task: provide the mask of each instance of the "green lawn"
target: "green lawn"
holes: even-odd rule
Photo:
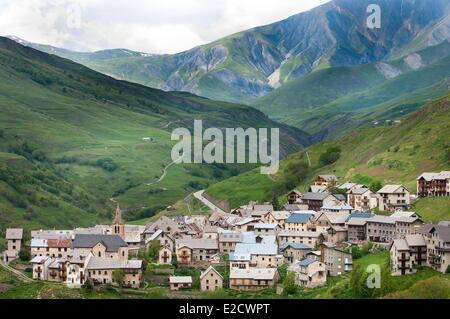
[[[429,197],[427,198],[422,198],[417,201],[413,206],[413,210],[420,214],[427,222],[434,223],[445,220],[450,220],[450,197]]]

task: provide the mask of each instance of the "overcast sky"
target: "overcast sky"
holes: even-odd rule
[[[89,51],[113,48],[123,48],[152,53],[174,53],[189,49],[195,46],[213,41],[224,36],[253,27],[277,21],[327,2],[327,0],[0,0],[0,35],[14,35],[32,42],[43,43],[74,50]]]

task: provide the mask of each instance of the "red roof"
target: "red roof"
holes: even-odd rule
[[[48,242],[48,247],[51,248],[70,248],[72,243],[71,240],[65,240],[49,239]]]

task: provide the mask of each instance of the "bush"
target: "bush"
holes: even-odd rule
[[[30,250],[25,247],[26,246],[22,246],[20,251],[19,253],[19,257],[21,261],[30,261],[31,259],[31,255]]]
[[[110,158],[106,158],[104,159],[100,159],[96,161],[96,166],[98,166],[102,168],[107,171],[111,172],[115,171],[118,167],[118,165]]]
[[[340,147],[338,146],[332,146],[334,147],[329,147],[326,152],[321,154],[319,158],[319,162],[324,166],[332,164],[339,160],[342,151]]]
[[[125,274],[123,270],[121,269],[117,269],[112,272],[112,277],[114,281],[114,282],[120,286],[122,286],[124,278],[125,278]]]
[[[379,181],[373,181],[370,185],[370,187],[369,187],[371,191],[375,193],[377,192],[383,187],[381,182]]]
[[[290,271],[288,271],[285,278],[283,282],[284,290],[283,289],[283,294],[287,296],[290,295],[292,295],[296,293],[298,289],[298,287],[295,281],[295,273]]]

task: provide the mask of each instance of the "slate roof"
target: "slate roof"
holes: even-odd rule
[[[385,186],[377,192],[380,194],[388,193],[389,194],[394,193],[400,188],[405,188],[401,185],[385,185]]]
[[[230,274],[230,279],[245,279],[250,278],[260,280],[273,280],[277,272],[277,268],[251,268],[249,269],[231,269]]]
[[[282,207],[287,211],[296,211],[300,210],[300,205],[298,204],[286,204]]]
[[[256,224],[254,226],[255,229],[274,229],[279,225],[277,224],[260,223]]]
[[[21,240],[23,237],[23,229],[14,229],[10,228],[6,230],[6,237],[4,237],[8,240]]]
[[[278,246],[275,244],[248,244],[238,243],[235,248],[235,255],[238,254],[263,255],[277,255]]]
[[[409,247],[405,239],[395,239],[393,242],[393,246],[395,246],[398,251],[408,251],[409,249]]]
[[[319,175],[319,177],[327,181],[337,181],[337,177],[334,175]]]
[[[370,192],[370,189],[366,188],[353,188],[355,189],[351,189],[346,193],[349,193],[357,195],[362,195],[367,192]]]
[[[309,193],[305,193],[302,199],[303,200],[323,200],[327,198],[328,196],[332,195],[332,194],[328,192],[319,193],[307,192]]]
[[[450,227],[436,225],[436,226],[433,227],[437,232],[439,236],[444,242],[449,243],[450,243]]]
[[[316,193],[321,193],[326,192],[327,188],[325,185],[311,185],[309,189],[309,192]]]
[[[117,259],[101,257],[92,257],[89,262],[86,268],[88,270],[101,270],[106,269],[104,270],[117,269],[142,269],[143,264],[142,260],[132,260],[122,261]]]
[[[310,211],[306,212],[295,212],[287,218],[285,222],[288,223],[304,224],[308,223],[308,222],[313,215],[314,217],[315,212],[311,212]]]
[[[243,237],[242,233],[233,231],[225,231],[219,233],[219,241],[222,242],[242,242],[243,238]]]
[[[372,223],[391,224],[395,224],[395,219],[388,216],[376,215],[371,218],[370,218],[366,221]]]
[[[351,210],[355,209],[351,206],[347,204],[341,204],[337,205],[326,205],[322,207],[322,210]]]
[[[427,244],[423,235],[417,234],[412,234],[414,235],[409,235],[405,236],[405,239],[408,245],[408,246],[412,247],[417,246],[426,246]]]
[[[307,267],[308,266],[316,261],[308,258],[306,259],[304,259],[298,262],[298,265]]]
[[[309,237],[314,238],[323,235],[321,232],[305,231],[294,231],[282,230],[278,235],[278,237]]]
[[[182,247],[188,247],[192,249],[212,249],[210,250],[218,249],[218,243],[217,241],[212,239],[194,238],[194,239],[189,238],[186,238],[179,240],[176,245],[178,249]]]
[[[92,248],[99,243],[102,243],[106,248],[106,252],[116,252],[122,247],[128,247],[127,243],[119,236],[115,235],[106,235],[84,234],[77,234],[73,242],[73,248]]]
[[[169,278],[169,282],[172,284],[192,284],[193,281],[191,276],[172,276],[170,277]]]
[[[270,213],[272,215],[274,219],[279,220],[285,220],[292,214],[288,211],[274,211]],[[298,210],[298,206],[297,208],[294,210]]]
[[[209,265],[208,269],[207,269],[203,272],[201,272],[200,279],[204,279],[202,278],[209,273],[211,271],[216,273],[219,277],[223,279],[223,277],[214,267],[210,266]]]
[[[347,220],[348,222],[350,219],[357,218],[370,218],[374,216],[374,214],[370,213],[351,213]]]
[[[312,250],[312,247],[308,245],[301,243],[291,243],[287,242],[289,243],[285,243],[280,246],[280,250],[284,250],[290,248],[292,248],[296,250]]]
[[[44,248],[48,247],[48,240],[46,239],[32,239],[31,241],[31,245],[29,246],[39,248]]]

